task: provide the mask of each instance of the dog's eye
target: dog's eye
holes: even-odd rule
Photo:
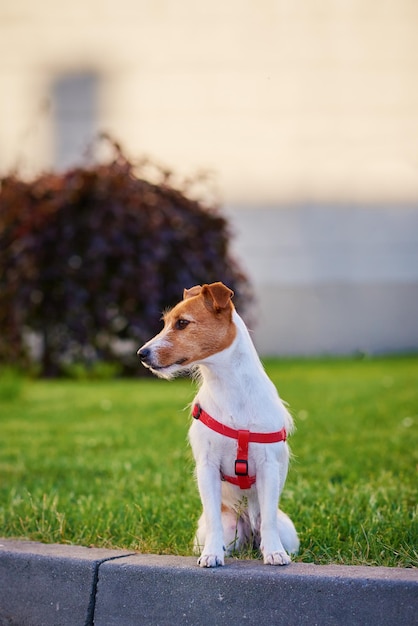
[[[175,322],[175,326],[176,330],[183,330],[187,327],[190,322],[189,320],[184,319],[180,318]]]

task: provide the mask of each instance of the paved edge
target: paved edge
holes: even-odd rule
[[[129,556],[133,552],[101,549],[55,544],[44,544],[27,541],[20,541],[0,538],[0,626],[92,626],[96,607],[96,596],[99,568],[105,562]]]
[[[207,570],[196,567],[196,558],[133,554],[132,552],[0,539],[0,626],[127,626],[140,624],[170,626],[174,623],[195,626],[259,624],[269,623],[287,626],[317,625],[366,626],[418,625],[418,569],[411,569],[330,565],[324,566],[296,562],[286,567],[264,566],[260,561],[227,559],[226,567]]]

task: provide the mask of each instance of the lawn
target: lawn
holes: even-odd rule
[[[193,464],[186,438],[189,421],[187,406],[193,398],[194,384],[186,379],[169,382],[155,379],[103,381],[34,381],[0,375],[0,535],[49,542],[73,543],[169,554],[190,554],[194,529],[201,508],[193,476]],[[291,515],[300,534],[301,550],[297,560],[308,562],[408,566],[418,566],[417,478],[418,456],[418,359],[411,356],[373,359],[265,360],[266,368],[295,416],[297,430],[290,441],[294,456],[282,500],[282,508]]]

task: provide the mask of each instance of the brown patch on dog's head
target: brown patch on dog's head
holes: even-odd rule
[[[161,333],[145,345],[152,353],[148,360],[152,359],[147,365],[160,376],[173,375],[180,370],[191,366],[229,347],[235,339],[236,333],[236,328],[232,318],[234,307],[231,300],[233,291],[220,282],[184,289],[183,300],[164,315],[164,328]]]
[[[184,300],[200,295],[202,295],[210,308],[212,307],[219,311],[228,306],[232,297],[234,296],[234,292],[221,282],[217,282],[215,283],[202,285],[197,285],[189,289],[184,289],[183,296]]]

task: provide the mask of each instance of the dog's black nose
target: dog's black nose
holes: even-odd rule
[[[137,354],[142,362],[148,362],[150,358],[151,350],[148,348],[140,348],[137,353]]]

